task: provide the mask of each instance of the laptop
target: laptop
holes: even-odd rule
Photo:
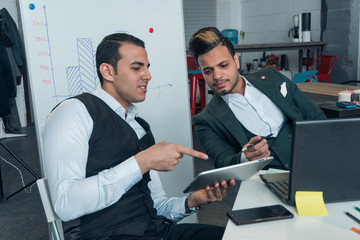
[[[347,119],[337,119],[297,121],[293,123],[293,136],[290,172],[286,173],[265,174],[261,174],[260,177],[267,187],[283,201],[291,205],[295,205],[295,195],[296,191],[323,191],[324,202],[332,202],[360,200],[359,173],[360,175],[360,118],[349,118]]]

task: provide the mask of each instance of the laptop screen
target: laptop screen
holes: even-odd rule
[[[360,199],[359,175],[360,171],[360,118],[352,118],[348,119],[334,119],[320,120],[302,121],[294,122],[293,129],[292,156],[291,170],[289,186],[289,200],[293,202],[295,198],[295,191],[323,191],[324,202],[333,202]]]

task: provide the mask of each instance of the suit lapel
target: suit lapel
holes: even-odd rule
[[[219,123],[223,125],[232,135],[238,142],[242,145],[246,144],[248,141],[245,136],[246,136],[242,126],[229,107],[225,102],[219,95],[215,94],[213,100],[208,104],[207,109],[212,116],[219,121]]]
[[[289,84],[281,79],[278,72],[275,73],[274,71],[259,71],[245,77],[252,84],[259,90],[272,100],[287,117],[293,120],[298,118],[297,114],[298,112],[294,105],[289,103],[284,96],[280,93],[281,86],[284,82],[288,85]],[[289,86],[286,86],[287,90]],[[289,92],[286,94],[290,94]]]

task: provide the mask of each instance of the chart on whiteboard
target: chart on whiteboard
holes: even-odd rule
[[[40,71],[44,72],[42,82],[43,84],[52,85],[53,89],[53,98],[55,98],[57,103],[69,97],[78,95],[84,92],[92,92],[99,87],[100,83],[97,75],[95,55],[96,51],[96,47],[93,43],[93,39],[90,37],[78,38],[74,39],[71,46],[69,46],[69,51],[75,52],[76,59],[73,59],[73,65],[66,65],[61,69],[55,68],[54,63],[52,49],[52,43],[49,29],[52,25],[48,21],[46,6],[43,4],[43,19],[39,19],[33,20],[33,26],[39,30],[43,29],[43,32],[35,37],[36,41],[44,43],[38,51],[37,55],[41,58],[40,64],[38,68]],[[160,98],[162,89],[166,88],[170,88],[174,85],[171,82],[156,86],[150,86],[147,90],[152,91]],[[67,88],[57,88],[57,81],[56,77],[63,74],[55,74],[55,71],[63,71],[65,72]],[[121,32],[130,33],[127,30],[116,31]],[[59,81],[63,84],[63,78]]]

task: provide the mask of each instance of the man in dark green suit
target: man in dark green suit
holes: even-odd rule
[[[271,67],[266,67],[245,77],[240,75],[238,70],[240,66],[238,57],[231,42],[221,34],[219,30],[213,27],[199,29],[190,39],[189,48],[203,74],[205,81],[215,93],[214,97],[204,110],[193,118],[194,126],[200,142],[209,156],[213,159],[216,167],[221,167],[271,156],[275,158],[268,166],[283,169],[290,169],[292,131],[292,122],[296,120],[319,119],[326,119],[322,111],[303,95],[296,85],[283,75]],[[259,140],[270,133],[274,136],[269,139],[264,140],[242,152],[242,149]]]

